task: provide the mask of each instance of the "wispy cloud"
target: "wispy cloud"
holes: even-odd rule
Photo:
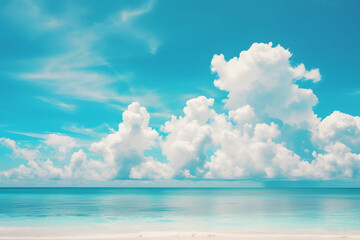
[[[9,13],[17,12],[17,14],[8,14],[12,19],[17,22],[27,26],[32,29],[37,29],[35,30],[41,31],[52,30],[57,29],[66,25],[66,21],[57,17],[52,16],[46,13],[38,4],[31,0],[24,0],[22,1],[12,2],[7,9]]]
[[[61,148],[60,144],[63,140],[65,145],[73,145],[73,147],[88,147],[89,145],[92,141],[87,138],[81,137],[71,137],[62,133],[53,132],[41,133],[28,132],[16,131],[7,130],[6,132],[10,133],[29,137],[39,139],[40,141],[38,145],[37,143],[37,148],[42,148],[47,147],[45,148],[50,149],[55,147],[57,147],[53,145],[57,145]],[[105,136],[110,132],[112,131],[108,130],[108,131],[103,130],[103,133],[96,133],[91,129],[89,129],[89,131],[93,131],[93,135],[91,134],[83,134],[81,135],[92,136],[96,139],[100,139],[104,136]],[[70,135],[74,135],[70,133],[77,133],[74,129],[72,132],[69,128]],[[62,158],[61,155],[60,158]],[[69,147],[64,147],[67,148]]]
[[[347,94],[349,95],[360,95],[360,90],[354,90],[356,91],[352,91]]]
[[[160,46],[162,42],[156,37],[152,34],[143,29],[134,23],[135,19],[151,11],[154,5],[154,1],[151,0],[138,8],[132,9],[123,10],[114,16],[111,16],[108,21],[112,26],[122,30],[128,33],[135,38],[143,41],[147,44],[151,54],[155,54]]]
[[[76,107],[75,105],[68,104],[63,102],[56,99],[51,99],[43,97],[40,97],[40,96],[36,98],[42,101],[56,106],[63,110],[68,111],[73,111],[77,108]]]
[[[154,1],[149,1],[149,2],[138,8],[131,10],[125,10],[121,11],[121,18],[122,22],[126,22],[130,21],[135,18],[148,12],[151,11],[152,8],[154,4]]]
[[[154,36],[149,34],[145,31],[134,28],[132,28],[131,31],[132,35],[136,38],[142,40],[146,42],[149,48],[151,54],[156,54],[156,53],[158,49],[161,45],[161,43],[158,38],[157,38]]]
[[[52,72],[44,72],[21,74],[20,77],[27,80],[50,87],[56,92],[54,93],[71,96],[75,98],[100,102],[105,102],[109,100],[113,100],[129,102],[131,98],[127,96],[122,96],[107,86],[115,81],[114,77],[104,74],[100,74],[95,72],[83,71],[73,71],[69,70],[65,72],[56,71]]]
[[[79,134],[82,135],[92,137],[98,139],[100,139],[104,137],[108,134],[113,132],[116,131],[107,124],[108,123],[104,123],[94,128],[89,128],[82,126],[81,126],[74,124],[64,126],[63,129],[66,131]]]
[[[7,132],[20,135],[26,136],[34,138],[43,139],[45,138],[46,134],[32,133],[17,131],[6,130],[6,132]]]
[[[109,70],[105,72],[90,70],[90,68],[99,67],[106,67],[109,65],[105,60],[94,53],[84,44],[83,49],[65,54],[40,60],[38,65],[43,65],[39,71],[30,73],[23,73],[18,75],[19,78],[41,84],[51,88],[58,94],[71,96],[75,98],[96,101],[104,102],[108,100],[129,101],[129,99],[122,97],[108,85],[125,78]]]
[[[96,49],[101,42],[103,37],[109,34],[120,34],[130,35],[134,37],[145,41],[148,45],[151,53],[155,53],[160,44],[156,38],[142,30],[135,25],[133,20],[146,13],[150,12],[154,3],[152,0],[139,7],[129,10],[121,10],[116,14],[89,26],[78,26],[75,24],[60,37],[59,41],[62,41],[68,45],[67,50],[61,54],[40,59],[41,60],[32,60],[38,67],[36,71],[20,73],[16,75],[19,79],[26,80],[46,87],[52,90],[55,94],[64,95],[77,99],[107,103],[114,102],[119,102],[127,104],[133,101],[137,101],[148,104],[146,106],[159,105],[158,97],[153,95],[152,91],[144,91],[140,94],[136,91],[129,91],[128,73],[122,75]],[[30,9],[26,10],[32,13],[25,16],[29,21],[33,19],[51,27],[56,27],[65,24],[58,19],[52,18],[43,12],[40,7],[31,1],[25,1]],[[40,98],[40,100],[51,104],[56,105],[65,110],[73,110],[74,106],[51,99]],[[119,92],[119,84],[125,86],[124,90]]]

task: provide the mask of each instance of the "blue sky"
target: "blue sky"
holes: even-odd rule
[[[358,181],[360,166],[360,119],[360,86],[358,76],[360,32],[356,30],[360,21],[358,1],[166,1],[3,1],[0,11],[1,50],[0,113],[0,169],[3,184],[50,181],[107,181],[128,179],[225,180],[260,180],[264,179]],[[243,73],[244,66],[251,66],[253,62],[242,57],[232,68],[229,60],[243,51],[247,51],[257,62],[251,72]],[[257,149],[261,156],[251,156],[244,152],[230,153],[241,146]],[[224,54],[224,61],[215,61],[214,55]],[[236,140],[223,139],[226,134],[235,134]],[[311,89],[312,93],[294,90],[295,86],[301,89]],[[72,161],[75,167],[65,173]],[[254,159],[265,158],[259,165]],[[303,63],[306,70],[296,68]],[[103,169],[95,174],[92,168]],[[127,110],[128,120],[122,118]],[[228,141],[239,144],[231,147]],[[252,78],[260,72],[265,75]],[[283,72],[283,68],[290,68],[289,72]],[[282,61],[273,64],[277,57]],[[178,117],[170,122],[171,115]],[[213,83],[219,78],[219,86]],[[335,159],[345,159],[342,163]],[[293,74],[290,78],[283,76]]]

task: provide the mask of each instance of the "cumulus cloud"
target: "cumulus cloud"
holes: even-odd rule
[[[257,123],[253,121],[239,122],[242,124],[234,124],[229,120],[229,116],[223,115],[217,115],[211,124],[212,130],[212,139],[217,148],[215,152],[211,157],[210,161],[205,163],[206,173],[204,178],[219,179],[267,178],[280,177],[287,177],[291,169],[295,168],[300,158],[282,144],[275,141],[280,133],[276,124],[272,123],[270,125],[263,123]],[[251,110],[248,113],[250,121],[252,114]],[[239,110],[234,112],[242,112],[243,108]]]
[[[141,107],[139,103],[135,102],[128,106],[128,108],[123,114],[123,122],[119,124],[119,130],[108,135],[99,141],[91,144],[89,150],[98,155],[100,159],[89,159],[83,150],[79,150],[73,153],[68,164],[63,167],[56,167],[51,159],[41,159],[36,156],[37,151],[33,150],[18,148],[14,140],[6,139],[1,139],[1,142],[13,150],[13,154],[28,159],[27,167],[23,165],[17,168],[0,172],[0,175],[9,178],[37,178],[35,177],[50,179],[93,179],[104,180],[118,178],[122,179],[127,178],[132,174],[136,179],[140,176],[146,175],[139,167],[150,167],[151,163],[144,155],[144,151],[149,149],[155,144],[159,134],[153,129],[148,126],[150,117],[145,108]],[[49,146],[57,147],[60,152],[64,153],[77,146],[74,140],[70,137],[58,134],[51,134],[46,137],[45,143]],[[131,168],[141,165],[133,170]]]
[[[312,80],[313,82],[317,82],[321,80],[321,76],[319,70],[320,69],[313,69],[309,71],[306,70],[304,64],[301,64],[294,68],[290,68],[290,70],[291,72],[292,70],[294,79],[299,80],[303,79],[304,80]]]
[[[146,109],[136,102],[129,105],[118,128],[98,141],[91,144],[87,150],[78,149],[72,153],[63,167],[57,166],[56,162],[49,159],[40,159],[40,151],[21,147],[13,140],[1,138],[0,143],[12,150],[15,157],[27,159],[28,163],[7,171],[0,172],[0,176],[7,178],[95,179],[99,180],[120,179],[168,179],[172,178],[207,179],[323,179],[360,179],[360,118],[336,111],[322,120],[311,109],[318,101],[311,89],[304,89],[297,86],[297,81],[304,80],[319,81],[321,77],[318,69],[306,70],[303,64],[293,67],[289,61],[291,53],[280,46],[274,47],[270,44],[253,44],[249,50],[241,52],[239,57],[226,61],[223,55],[215,55],[212,61],[212,71],[218,74],[218,79],[214,83],[216,87],[228,92],[224,113],[219,113],[213,109],[214,99],[202,96],[188,100],[181,116],[173,116],[160,127],[161,134],[149,126],[150,116]],[[308,133],[308,140],[313,144],[312,159],[302,159],[301,155],[291,148],[284,137],[286,129],[293,131],[304,131]],[[77,145],[74,139],[60,134],[49,134],[44,143],[57,149],[59,153],[71,153]],[[152,155],[150,150],[159,146],[166,160],[160,160]]]
[[[324,153],[318,154],[314,154],[316,158],[310,163],[304,161],[300,162],[299,167],[293,171],[293,176],[302,178],[319,179],[327,180],[334,179],[359,179],[360,175],[360,154],[352,153],[350,149],[345,145],[339,142],[335,142],[328,145],[324,148]]]
[[[0,144],[12,150],[13,156],[17,158],[21,158],[26,160],[28,161],[32,161],[39,155],[39,151],[37,150],[32,150],[27,148],[23,148],[19,147],[15,141],[7,138],[0,138]]]
[[[150,147],[154,145],[158,135],[157,131],[149,127],[150,116],[144,107],[141,107],[139,103],[135,102],[129,105],[128,110],[123,113],[123,122],[119,124],[119,128],[117,132],[110,134],[98,142],[91,144],[90,150],[97,154],[102,155],[106,163],[118,170],[118,178],[125,178],[129,176],[131,168],[145,161],[143,153],[146,150],[150,149]]]
[[[172,169],[176,172],[174,176],[189,178],[234,179],[256,177],[280,177],[288,176],[289,171],[296,167],[300,158],[281,144],[277,143],[273,141],[280,133],[276,124],[272,123],[269,125],[255,122],[253,109],[249,106],[246,106],[230,111],[228,115],[224,114],[217,114],[211,107],[213,104],[213,99],[208,99],[203,96],[187,101],[187,105],[184,109],[184,116],[174,117],[166,123],[162,130],[169,133],[166,138],[161,144],[163,153],[167,158]],[[207,156],[206,151],[209,149],[217,149],[212,156]],[[235,120],[236,124],[232,123],[231,119]]]
[[[112,178],[117,173],[117,169],[116,169],[109,165],[105,162],[97,160],[91,160],[93,159],[88,160],[87,156],[82,149],[72,154],[70,161],[70,163],[64,167],[62,174],[62,178],[67,179],[80,179],[103,180],[107,180]]]
[[[338,111],[334,111],[333,113],[322,120],[317,126],[314,130],[313,135],[313,142],[321,146],[325,146],[330,143],[339,142],[345,144],[350,148],[355,151],[360,151],[360,117],[356,116],[352,116]]]
[[[72,137],[64,135],[57,133],[53,133],[45,136],[45,141],[44,141],[46,145],[52,147],[56,148],[59,152],[59,153],[64,154],[68,152],[73,149],[73,148],[78,146],[74,139]]]
[[[245,123],[250,121],[255,118],[255,116],[254,109],[249,105],[245,105],[245,106],[238,108],[235,110],[229,111],[229,117],[233,119],[239,124]]]
[[[166,163],[162,163],[154,160],[154,159],[150,157],[148,158],[147,158],[145,162],[144,162],[139,165],[132,168],[130,174],[130,178],[135,179],[168,179],[173,177],[175,173],[173,168],[168,164]]]
[[[208,99],[203,96],[186,101],[186,106],[183,111],[185,115],[178,117],[172,116],[171,120],[166,122],[162,130],[164,132],[168,134],[165,139],[161,143],[162,152],[167,158],[171,167],[175,170],[177,177],[188,177],[201,175],[203,172],[202,167],[206,158],[205,149],[206,145],[210,142],[210,127],[207,123],[209,119],[216,112],[208,107],[213,105],[214,101],[213,99]]]
[[[56,178],[60,177],[61,170],[54,167],[52,161],[48,160],[44,161],[37,161],[38,158],[40,158],[40,153],[38,150],[34,150],[26,148],[19,147],[17,143],[13,140],[5,138],[1,138],[0,141],[3,144],[7,147],[11,149],[14,156],[23,159],[27,160],[27,166],[23,165],[23,164],[16,168],[5,171],[0,171],[0,176],[3,176],[7,178],[32,178],[36,177],[45,178]]]
[[[297,67],[292,67],[289,60],[292,54],[287,50],[280,46],[273,47],[271,43],[267,44],[261,43],[254,43],[249,50],[241,52],[239,56],[226,61],[224,55],[214,55],[211,64],[211,70],[218,75],[218,79],[214,81],[214,85],[220,89],[228,92],[228,98],[225,106],[231,110],[248,105],[252,106],[257,114],[279,119],[288,124],[309,128],[318,122],[318,118],[313,112],[312,107],[317,104],[317,98],[311,89],[300,88],[296,83],[297,80],[302,79],[312,80],[316,82],[320,80],[320,75],[317,69],[306,71],[303,63]]]

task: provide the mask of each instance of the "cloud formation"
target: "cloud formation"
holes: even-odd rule
[[[214,101],[213,99],[208,99],[203,96],[197,98],[191,99],[186,102],[186,106],[183,111],[185,115],[178,117],[172,116],[171,120],[165,123],[162,129],[163,132],[168,133],[165,140],[161,141],[161,146],[163,154],[167,157],[169,164],[175,171],[179,177],[194,177],[203,174],[203,169],[202,169],[206,159],[205,148],[208,143],[210,143],[210,127],[207,122],[212,115],[216,113],[208,107],[213,105]]]
[[[64,160],[68,152],[69,152],[76,147],[78,147],[78,145],[75,140],[74,138],[64,135],[56,133],[50,133],[52,134],[45,135],[44,138],[45,138],[44,142],[46,146],[55,150],[53,154],[55,154],[52,156],[57,156],[59,160]]]
[[[139,103],[135,102],[130,104],[128,108],[123,114],[123,122],[119,124],[119,128],[117,132],[110,134],[98,142],[91,144],[90,150],[99,155],[103,156],[105,163],[118,171],[116,178],[125,178],[129,176],[132,167],[136,166],[142,163],[146,160],[143,153],[155,144],[159,134],[153,129],[149,127],[150,116],[144,107],[141,107]]]
[[[211,70],[220,77],[214,81],[214,85],[220,89],[228,92],[228,98],[226,101],[226,107],[232,110],[244,106],[248,104],[253,107],[260,116],[266,115],[273,118],[279,119],[285,123],[302,127],[313,127],[319,120],[311,108],[317,104],[317,98],[311,89],[300,88],[295,82],[302,79],[309,80],[316,82],[320,80],[320,76],[318,68],[310,71],[306,71],[303,63],[296,67],[291,67],[289,59],[292,54],[280,45],[273,47],[271,43],[267,44],[261,43],[255,43],[246,51],[242,51],[239,56],[226,61],[222,54],[214,56],[211,62]]]
[[[125,179],[129,177],[133,167],[134,167],[146,162],[152,159],[144,157],[144,151],[149,149],[155,144],[159,134],[153,129],[148,126],[150,117],[145,108],[141,107],[139,103],[135,102],[128,106],[128,108],[123,114],[123,121],[119,125],[119,129],[100,140],[91,144],[89,150],[93,153],[99,155],[100,160],[89,159],[82,149],[72,154],[69,163],[62,167],[58,166],[54,166],[54,162],[49,159],[45,159],[36,158],[38,151],[18,147],[15,141],[8,139],[0,139],[0,142],[12,150],[14,155],[28,160],[28,166],[21,165],[20,167],[6,171],[0,172],[0,175],[9,178],[37,178],[35,177],[54,179],[97,179],[101,180],[114,179]],[[75,140],[68,136],[57,134],[50,134],[45,137],[44,143],[48,146],[55,147],[59,153],[65,153],[77,146]],[[140,176],[135,168],[134,176]]]
[[[241,52],[239,57],[226,61],[224,55],[214,55],[211,70],[218,75],[218,79],[213,82],[216,87],[228,92],[224,113],[219,113],[213,108],[214,99],[201,96],[188,100],[181,116],[173,116],[161,126],[159,132],[149,126],[150,116],[146,109],[136,102],[131,103],[123,114],[123,118],[118,129],[92,144],[86,149],[77,149],[63,166],[58,166],[50,159],[41,159],[40,151],[19,147],[15,141],[2,138],[0,143],[13,151],[13,155],[27,160],[28,164],[0,173],[3,178],[95,179],[99,180],[120,179],[289,179],[317,179],[321,180],[338,179],[360,179],[360,118],[336,111],[322,120],[314,112],[312,108],[317,102],[317,98],[311,89],[300,88],[297,81],[307,81],[318,82],[321,77],[318,69],[307,71],[302,63],[294,68],[289,62],[292,53],[278,45],[254,43],[249,50]],[[284,131],[289,128],[293,131],[305,131],[315,149],[312,153],[312,159],[303,159],[300,153],[290,148],[284,136]],[[49,134],[44,143],[57,148],[59,153],[68,153],[78,146],[73,138],[58,134]],[[161,150],[163,159],[157,159],[154,149]]]

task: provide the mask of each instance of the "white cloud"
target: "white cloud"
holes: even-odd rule
[[[34,176],[32,174],[32,169],[27,167],[24,165],[20,165],[19,167],[4,171],[0,171],[0,177],[3,177],[7,179],[25,179],[34,178]]]
[[[17,143],[13,140],[5,138],[1,138],[0,143],[1,143],[12,150],[14,156],[18,158],[24,159],[28,161],[27,166],[21,165],[17,168],[12,169],[5,171],[0,171],[0,176],[3,176],[7,178],[18,178],[22,179],[38,177],[43,178],[60,178],[61,170],[54,167],[52,162],[50,160],[42,161],[36,161],[36,159],[40,157],[40,152],[37,150],[32,150],[27,148],[23,148],[19,147]]]
[[[88,159],[82,149],[72,154],[69,163],[62,168],[54,166],[54,162],[49,159],[43,160],[37,157],[38,150],[32,150],[19,148],[13,140],[0,138],[0,142],[13,150],[13,153],[17,156],[28,160],[28,166],[21,166],[18,168],[0,172],[0,175],[7,178],[35,178],[56,179],[60,178],[65,179],[91,179],[104,180],[116,178],[128,179],[131,173],[137,178],[141,174],[147,175],[140,167],[151,167],[152,162],[144,156],[144,151],[149,149],[155,144],[159,134],[153,129],[148,126],[150,117],[145,108],[141,107],[139,103],[135,102],[128,106],[128,110],[123,113],[123,122],[119,124],[119,130],[108,135],[98,142],[92,143],[89,150],[102,157],[102,160]],[[78,145],[73,138],[58,134],[50,134],[45,137],[45,143],[49,146],[56,147],[60,153],[64,154]],[[133,170],[131,169],[141,164],[146,164]]]
[[[272,125],[268,125],[264,123],[260,124],[256,124],[254,131],[254,137],[258,139],[273,139],[280,135],[280,131],[278,129],[276,124],[272,123],[270,124]]]
[[[145,162],[144,162],[139,165],[132,168],[130,174],[130,178],[135,179],[167,179],[172,178],[175,174],[174,169],[172,169],[170,165],[166,163],[163,163],[156,161],[152,158],[147,158]]]
[[[317,83],[321,77],[318,69],[307,71],[303,63],[293,68],[288,61],[292,54],[280,46],[272,47],[272,44],[260,44],[254,43],[248,51],[241,52],[239,57],[225,62],[224,55],[215,55],[212,61],[212,71],[218,73],[219,79],[213,82],[216,87],[229,92],[226,106],[230,109],[229,116],[240,123],[242,118],[241,113],[248,112],[249,119],[254,119],[250,110],[253,106],[257,121],[267,115],[299,128],[304,128],[311,131],[313,144],[318,147],[318,151],[323,153],[312,152],[314,159],[310,162],[303,160],[293,152],[274,140],[281,132],[272,124],[257,123],[252,133],[253,122],[244,125],[243,129],[232,129],[228,125],[223,127],[218,142],[221,147],[212,157],[210,162],[206,163],[210,170],[207,174],[207,177],[239,178],[244,177],[271,177],[331,179],[342,178],[358,178],[359,166],[358,155],[350,151],[359,151],[360,136],[359,117],[355,117],[336,111],[322,121],[314,114],[312,107],[317,103],[317,99],[311,89],[300,89],[295,82],[299,80],[311,80]],[[233,110],[241,106],[241,110]],[[229,129],[227,134],[223,133]]]
[[[327,180],[336,179],[360,179],[360,154],[356,154],[351,152],[350,148],[343,144],[339,142],[335,142],[330,144],[325,147],[325,152],[320,154],[313,154],[317,158],[310,163],[304,161],[300,163],[298,169],[293,170],[292,175],[296,177],[304,178],[317,179]]]
[[[168,162],[160,162],[143,153],[156,144],[158,133],[153,129],[149,127],[149,115],[145,108],[133,102],[123,114],[123,122],[119,124],[119,129],[103,138],[100,142],[91,143],[90,150],[98,156],[102,156],[97,160],[88,158],[83,149],[73,153],[68,163],[63,167],[58,167],[49,159],[40,159],[40,151],[19,147],[15,141],[1,137],[0,142],[13,151],[14,156],[28,160],[28,164],[6,171],[1,171],[0,176],[7,178],[24,179],[30,178],[49,179],[87,179],[98,180],[121,179],[167,179],[171,178],[222,179],[262,179],[266,178],[301,179],[358,179],[360,171],[360,154],[353,153],[348,146],[340,142],[342,138],[333,138],[336,134],[336,129],[342,130],[356,126],[358,118],[337,112],[322,121],[323,126],[319,125],[319,136],[323,136],[329,141],[324,143],[323,151],[312,153],[314,160],[310,162],[303,160],[283,143],[278,143],[278,137],[282,134],[277,124],[270,124],[260,123],[255,119],[250,106],[240,108],[225,114],[218,114],[211,108],[213,101],[202,96],[188,101],[184,111],[184,116],[177,117],[173,116],[161,129],[169,134],[159,142],[163,153]],[[77,145],[72,138],[56,134],[51,134],[46,137],[45,143],[58,148],[60,152],[68,152]],[[241,116],[239,121],[231,122],[234,117]],[[212,150],[213,154],[209,154],[208,150]]]
[[[131,168],[140,164],[145,161],[144,151],[149,149],[155,144],[159,134],[153,129],[148,126],[149,124],[150,117],[145,108],[141,107],[139,103],[135,102],[129,105],[128,110],[123,113],[123,122],[119,124],[119,128],[117,132],[110,134],[98,142],[91,144],[90,150],[97,154],[102,155],[106,163],[118,171],[118,176],[113,176],[119,178],[126,178],[130,175]]]
[[[322,147],[332,143],[339,142],[345,144],[353,150],[356,151],[360,151],[360,117],[356,116],[352,116],[338,111],[334,111],[331,115],[328,116],[319,123],[313,132],[313,142],[318,145],[322,146]]]
[[[0,138],[0,144],[1,144],[8,148],[12,150],[14,158],[15,157],[24,159],[28,161],[32,161],[39,155],[39,151],[37,150],[33,150],[26,148],[22,148],[17,145],[15,141],[7,138]]]
[[[64,135],[56,133],[52,133],[45,136],[45,141],[44,141],[46,145],[52,147],[56,148],[59,152],[60,154],[64,154],[68,152],[74,148],[78,146],[78,145],[75,141],[75,139],[69,136]]]
[[[300,127],[311,127],[318,122],[318,117],[313,113],[312,107],[317,104],[317,99],[312,90],[300,88],[295,81],[302,78],[317,81],[321,80],[317,70],[306,71],[303,65],[293,68],[290,64],[289,60],[291,53],[279,45],[273,48],[272,44],[254,43],[249,50],[241,52],[239,56],[226,61],[223,55],[214,55],[211,63],[213,72],[218,74],[219,78],[214,81],[214,85],[220,89],[229,92],[226,102],[226,107],[232,110],[247,105],[251,105],[259,116],[265,115],[282,120],[283,122]]]
[[[229,117],[235,120],[239,125],[245,123],[252,121],[255,117],[254,109],[249,105],[245,105],[245,106],[238,108],[235,110],[233,110],[229,111]]]
[[[292,71],[293,75],[294,78],[298,80],[304,79],[305,80],[312,80],[313,82],[317,82],[321,80],[321,76],[319,70],[320,69],[312,69],[311,71],[307,71],[305,68],[304,64],[301,64],[294,68],[289,69]]]
[[[88,159],[86,155],[83,151],[84,150],[80,150],[72,154],[69,165],[65,166],[63,171],[62,178],[67,179],[80,179],[103,180],[107,180],[113,178],[117,173],[117,169],[114,168],[106,163],[102,161]]]
[[[276,143],[274,139],[280,134],[276,124],[269,125],[262,123],[249,123],[241,125],[234,125],[228,121],[228,117],[224,115],[218,115],[211,124],[212,130],[212,138],[218,149],[211,157],[211,161],[204,163],[207,171],[204,178],[219,179],[267,178],[280,177],[287,177],[289,172],[296,167],[300,158],[282,144]]]
[[[171,120],[165,123],[161,131],[168,133],[165,140],[161,141],[161,146],[163,154],[166,156],[172,169],[174,169],[178,177],[185,177],[183,170],[187,170],[192,176],[202,175],[202,170],[206,156],[204,151],[207,144],[210,143],[210,127],[207,123],[211,115],[216,113],[208,107],[213,105],[214,100],[205,98],[203,96],[187,101],[184,109],[185,117],[178,117],[172,116]]]

